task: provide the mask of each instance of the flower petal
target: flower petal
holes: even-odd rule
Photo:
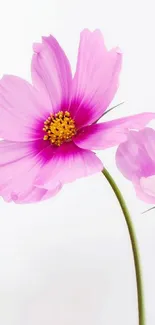
[[[37,139],[40,135],[36,126],[40,120],[43,120],[47,118],[47,107],[46,109],[47,102],[42,103],[43,99],[40,93],[30,84],[26,81],[18,77],[14,76],[4,76],[0,81],[0,113],[1,117],[0,122],[0,137],[1,137],[7,140],[16,141],[25,141]]]
[[[52,108],[52,112],[55,113],[61,109],[61,105],[68,105],[69,95],[72,78],[71,73],[70,65],[68,60],[65,54],[60,46],[54,37],[51,36],[47,37],[42,37],[42,44],[34,44],[34,50],[35,54],[33,55],[32,64],[32,76],[34,85],[41,91],[48,95],[51,103]]]
[[[122,173],[125,177],[132,181],[134,187],[138,198],[146,202],[151,204],[155,203],[155,131],[150,128],[146,128],[138,132],[130,132],[128,136],[128,141],[127,141],[119,146],[116,153],[116,162],[117,166]]]
[[[142,141],[142,143],[146,150],[149,157],[155,162],[155,130],[154,130],[151,128],[148,127],[144,129],[141,132],[141,136],[143,136]]]
[[[22,191],[33,184],[33,177],[32,173],[34,164],[36,168],[35,173],[39,172],[40,165],[36,166],[36,161],[35,163],[33,151],[29,143],[18,143],[6,141],[1,141],[0,144],[0,195],[4,197],[5,200],[10,200],[13,192]],[[30,170],[30,175],[28,174]]]
[[[39,202],[45,200],[46,200],[56,195],[61,190],[62,186],[59,184],[60,185],[50,191],[42,188],[38,188],[34,186],[32,186],[29,190],[22,193],[18,195],[14,193],[12,193],[12,197],[11,197],[14,202],[18,204],[23,204]]]
[[[140,180],[140,184],[144,192],[150,196],[153,196],[154,198],[154,203],[155,201],[155,175],[152,175],[148,177],[142,177]]]
[[[135,178],[133,182],[134,187],[136,192],[137,197],[141,200],[149,204],[154,204],[155,202],[155,193],[153,191],[153,183],[155,188],[155,176],[149,176],[151,177],[144,178],[138,179],[140,178]]]
[[[91,32],[88,30],[84,30],[81,34],[76,72],[73,80],[72,97],[72,101],[70,109],[73,118],[75,118],[77,126],[82,126],[90,124],[96,121],[103,113],[106,109],[113,98],[117,90],[118,86],[118,80],[121,67],[122,60],[122,56],[119,49],[113,49],[109,51],[106,49],[102,35],[100,31],[98,30]]]
[[[53,156],[51,160],[42,167],[38,177],[35,182],[35,185],[49,189],[55,188],[56,185],[72,182],[77,179],[83,177],[88,176],[101,171],[103,168],[102,162],[98,159],[94,153],[90,151],[81,149],[77,147],[74,143],[70,142],[71,143],[66,143],[60,146]]]
[[[131,131],[133,132],[130,132],[128,137],[128,141],[125,142],[119,145],[119,146],[116,153],[116,163],[118,168],[125,177],[132,181],[133,181],[135,177],[140,178],[144,176],[149,176],[151,170],[155,169],[155,165],[151,159],[148,155],[147,152],[142,143],[143,137],[141,136],[141,132],[137,133],[139,132]]]
[[[141,113],[143,114],[139,114],[132,116],[126,117],[110,121],[97,124],[94,124],[90,126],[84,127],[81,131],[74,139],[74,141],[80,148],[92,150],[97,150],[109,148],[118,145],[123,142],[126,141],[128,133],[131,129],[136,129],[138,130],[143,128],[148,123],[153,119],[155,118],[155,113]]]
[[[48,151],[49,147],[45,147],[41,148],[36,142],[23,142],[19,143],[6,141],[1,141],[0,144],[0,194],[5,200],[9,202],[13,200],[19,203],[36,201],[40,199],[44,199],[48,198],[48,195],[51,196],[59,190],[60,186],[56,188],[49,194],[46,190],[40,191],[34,188],[34,181],[36,177],[40,172],[40,170],[47,158],[44,153],[44,151]],[[50,145],[50,153],[52,156],[52,148]]]

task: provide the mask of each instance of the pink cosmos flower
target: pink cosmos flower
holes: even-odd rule
[[[116,163],[119,169],[126,178],[130,180],[133,184],[137,195],[140,199],[148,203],[155,203],[155,131],[150,128],[145,128],[139,132],[131,131],[129,133],[127,139],[124,143],[120,144],[117,150],[116,155]]]
[[[122,60],[122,55],[117,48],[107,51],[101,32],[97,30],[93,32],[85,29],[81,34],[76,71],[73,79],[69,62],[65,54],[55,38],[51,36],[42,38],[42,44],[34,44],[34,54],[32,60],[32,75],[33,85],[16,76],[4,76],[0,82],[0,136],[4,139],[0,144],[0,194],[7,202],[26,203],[35,202],[49,198],[57,193],[65,183],[71,182],[78,178],[90,175],[101,171],[103,167],[102,163],[92,150],[108,148],[119,144],[127,138],[128,129],[139,129],[144,127],[155,115],[151,113],[145,113],[103,123],[96,123],[106,110],[116,93]]]

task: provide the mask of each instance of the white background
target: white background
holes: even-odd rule
[[[136,309],[136,294],[135,279],[132,255],[127,229],[117,202],[110,188],[103,177],[99,174],[92,177],[80,180],[70,185],[65,186],[62,192],[56,198],[40,204],[23,206],[11,204],[7,204],[0,200],[0,325],[87,325],[125,325],[138,325]],[[124,53],[124,62],[119,92],[115,98],[114,105],[125,100],[125,104],[114,111],[106,115],[106,120],[143,111],[155,111],[155,38],[154,1],[134,0],[27,0],[0,0],[0,74],[8,73],[17,75],[30,80],[30,63],[32,52],[31,46],[34,41],[39,41],[41,36],[51,34],[55,35],[65,49],[70,59],[74,70],[76,59],[77,49],[80,31],[85,27],[92,29],[100,28],[104,35],[108,47],[119,45]],[[120,175],[115,166],[114,154],[116,150],[106,150],[99,155],[118,183],[130,208],[137,233],[141,252],[145,288],[147,319],[147,325],[155,325],[155,310],[154,306],[155,296],[155,209],[144,216],[140,213],[149,207],[145,204],[137,200],[131,185]]]

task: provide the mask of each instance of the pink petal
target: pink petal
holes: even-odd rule
[[[86,150],[81,149],[77,147],[74,143],[70,142],[71,143],[66,143],[60,146],[59,148],[53,156],[51,160],[43,166],[35,183],[36,186],[45,187],[43,188],[51,189],[60,184],[70,183],[79,178],[88,176],[101,171],[103,167],[102,163],[96,156],[93,152]]]
[[[72,79],[70,65],[68,60],[65,54],[60,46],[54,37],[51,36],[47,37],[42,37],[42,44],[34,44],[34,50],[35,54],[33,55],[32,64],[32,76],[34,84],[38,89],[48,95],[52,106],[52,112],[56,112],[61,110],[61,105],[67,105],[69,100],[71,83]]]
[[[155,175],[152,176],[145,178],[138,179],[140,178],[134,179],[134,180],[133,184],[136,192],[137,197],[141,200],[149,204],[154,204],[155,202],[155,190],[154,192],[155,184]]]
[[[118,87],[118,83],[119,75],[121,67],[122,60],[122,56],[120,52],[117,48],[108,51],[105,46],[102,34],[99,30],[92,32],[88,30],[84,30],[81,34],[76,72],[73,80],[72,97],[72,103],[70,109],[73,118],[75,118],[77,126],[82,126],[90,124],[96,121],[103,113],[106,109],[113,98],[116,92]]]
[[[142,188],[145,193],[149,195],[154,197],[154,203],[155,201],[155,175],[152,175],[148,177],[143,177],[140,179],[140,183]]]
[[[146,173],[147,169],[147,164],[151,164],[151,161],[147,155],[147,153],[143,147],[139,143],[139,133],[138,133],[134,131],[130,133],[130,135],[129,140],[119,145],[119,146],[116,153],[116,163],[118,168],[124,176],[132,181],[132,180],[135,176],[140,177],[143,175],[143,169],[144,169]]]
[[[147,177],[151,175],[155,172],[155,163],[150,156],[147,151],[148,136],[151,130],[150,128],[146,128],[138,132],[133,131],[128,134],[128,140],[125,142],[119,145],[119,146],[116,153],[116,162],[117,166],[124,176],[129,179],[133,181],[135,177],[139,178],[143,177]],[[154,141],[155,139],[155,131],[154,133]],[[155,151],[154,149],[154,153],[155,155]]]
[[[32,185],[33,181],[33,171],[36,175],[38,171],[39,173],[40,165],[37,166],[36,163],[32,149],[29,145],[29,143],[17,143],[5,141],[1,141],[0,144],[0,195],[4,197],[5,200],[10,200],[13,192],[17,192],[25,190],[28,187]]]
[[[134,187],[138,198],[148,203],[155,203],[155,144],[154,146],[155,140],[155,131],[150,128],[146,128],[138,132],[133,132],[133,131],[128,134],[128,140],[124,143],[120,144],[117,150],[116,157],[116,162],[117,166],[122,173],[125,177],[132,181]]]
[[[142,143],[147,152],[148,156],[155,162],[155,130],[154,130],[151,128],[148,127],[146,128],[145,129],[141,131],[141,136],[143,137],[142,139]]]
[[[38,149],[36,143],[30,142],[17,142],[1,141],[0,144],[0,194],[5,200],[9,202],[13,200],[18,203],[31,202],[40,200],[45,199],[57,193],[60,188],[60,186],[54,189],[48,194],[46,190],[42,191],[35,189],[33,184],[34,184],[35,179],[40,172],[41,168],[45,162],[47,157],[45,155],[44,151],[48,151],[48,147],[41,149],[38,145]],[[51,153],[52,156],[52,149],[50,145]]]
[[[0,117],[1,115],[0,123],[0,137],[13,141],[24,141],[37,139],[40,135],[36,126],[40,120],[43,120],[47,118],[47,112],[50,107],[46,107],[48,101],[42,102],[43,99],[41,93],[40,93],[26,81],[20,78],[13,76],[4,76],[0,82]]]
[[[155,113],[141,113],[143,114],[139,114],[132,116],[126,117],[110,121],[97,124],[94,124],[90,126],[84,127],[74,139],[74,141],[80,148],[92,150],[97,150],[109,148],[118,145],[123,142],[126,141],[128,134],[129,130],[134,129],[138,130],[141,129],[153,119],[155,118]]]
[[[18,195],[13,193],[12,194],[12,199],[15,203],[19,204],[23,204],[39,202],[45,200],[46,200],[56,195],[61,190],[62,186],[60,185],[55,188],[51,190],[50,191],[42,188],[38,188],[34,186],[32,186],[29,190],[22,193]]]

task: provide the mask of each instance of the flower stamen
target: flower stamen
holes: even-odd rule
[[[45,134],[43,138],[44,140],[48,140],[53,144],[57,146],[59,146],[64,142],[72,141],[71,140],[72,138],[76,133],[75,121],[71,118],[70,114],[68,111],[62,112],[64,111],[61,111],[55,114],[50,114],[50,115],[46,120],[44,123],[43,132],[44,130]]]

